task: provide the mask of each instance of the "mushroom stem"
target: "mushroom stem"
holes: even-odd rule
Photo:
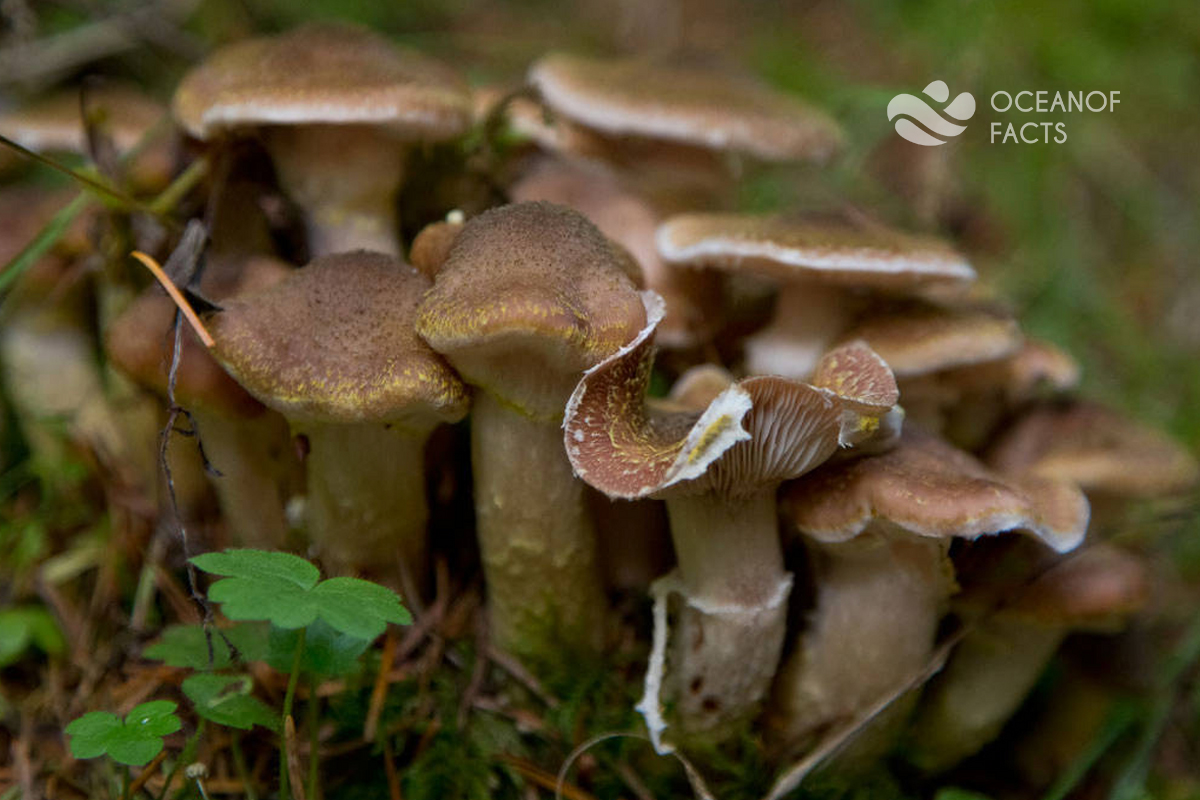
[[[605,598],[600,584],[595,531],[587,509],[583,483],[576,478],[565,452],[560,424],[528,417],[485,392],[477,394],[473,408],[472,445],[478,535],[487,587],[491,637],[500,648],[537,663],[560,657],[563,650],[596,650],[602,641]]]
[[[791,750],[829,726],[843,724],[879,701],[927,665],[934,644],[938,621],[952,585],[945,569],[945,545],[939,540],[865,533],[850,542],[811,545],[816,601],[795,649],[780,672],[773,698],[772,725],[785,747]],[[869,750],[886,744],[872,736]],[[892,729],[877,720],[871,730]]]
[[[847,290],[837,287],[825,286],[815,282],[785,282],[780,289],[771,323],[746,342],[747,367],[753,374],[771,374],[800,379],[809,377],[822,356],[848,327],[854,316]]]
[[[296,426],[308,438],[307,473],[307,516],[310,536],[328,567],[340,573],[360,571],[377,578],[409,577],[418,592],[427,582],[426,560],[428,547],[426,528],[428,513],[424,472],[424,450],[430,429],[412,430],[397,425],[324,423],[313,422]]]
[[[207,460],[221,475],[212,479],[223,516],[226,518],[234,545],[279,550],[286,542],[288,530],[285,512],[286,468],[284,459],[289,451],[289,438],[286,425],[281,417],[269,412],[253,419],[233,418],[197,407],[192,413]]]
[[[399,139],[376,126],[364,125],[300,125],[269,128],[265,137],[282,189],[305,211],[311,257],[363,249],[399,256],[395,198],[404,178],[408,147]]]
[[[791,575],[785,571],[778,533],[774,485],[767,489],[736,499],[713,493],[668,498],[667,502],[684,603],[672,642],[671,672],[681,729],[687,734],[708,734],[750,718],[766,695],[777,667],[784,639]]]
[[[946,667],[926,691],[913,730],[910,760],[924,771],[935,772],[945,770],[976,752],[993,739],[1029,693],[1064,637],[1065,628],[997,615],[983,621],[959,643]]]

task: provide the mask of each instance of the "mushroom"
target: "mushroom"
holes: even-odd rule
[[[471,101],[465,84],[451,69],[422,55],[396,47],[382,37],[361,28],[313,22],[277,36],[251,39],[221,49],[187,75],[174,95],[174,116],[189,134],[204,141],[238,130],[258,131],[272,156],[283,190],[306,211],[313,257],[362,247],[397,255],[399,251],[394,228],[394,199],[404,179],[407,153],[413,145],[458,137],[471,122]]]
[[[432,223],[424,227],[414,238],[410,250],[409,259],[413,266],[427,276],[430,280],[434,279],[448,257],[450,250],[464,223],[461,213],[452,212],[446,220]]]
[[[1007,313],[992,306],[961,301],[950,303],[909,298],[898,302],[885,300],[872,304],[843,336],[866,341],[893,367],[903,397],[907,419],[930,431],[941,433],[947,412],[962,397],[951,380],[959,370],[995,364],[1015,355],[1023,346],[1023,338],[1016,321]]]
[[[1108,631],[1120,628],[1124,620],[1144,606],[1149,595],[1149,577],[1143,561],[1110,545],[1096,544],[1055,562],[995,611],[982,617],[958,645],[944,669],[925,690],[910,736],[909,759],[925,771],[942,772],[977,751],[993,739],[1023,701],[1066,635],[1073,630]]]
[[[491,637],[501,647],[538,665],[558,657],[562,649],[594,648],[601,642],[604,602],[597,569],[595,532],[585,504],[584,485],[574,478],[562,447],[560,428],[567,400],[583,372],[631,340],[644,325],[645,312],[630,275],[629,256],[575,211],[545,203],[520,203],[491,210],[465,223],[420,310],[416,328],[433,349],[443,354],[476,390],[471,428],[477,526],[487,588]]]
[[[645,154],[669,154],[676,166],[681,158],[699,161],[705,156],[723,152],[741,153],[764,161],[826,161],[840,148],[842,136],[839,127],[828,115],[795,97],[771,89],[750,77],[700,65],[658,62],[647,59],[601,59],[558,53],[544,56],[531,67],[528,78],[550,109],[599,137],[616,140],[621,150],[635,149],[633,163],[646,162]]]
[[[1044,402],[1029,409],[1007,428],[989,450],[987,460],[995,468],[1007,472],[1022,471],[1077,483],[1096,502],[1108,505],[1127,499],[1167,497],[1180,494],[1196,486],[1200,479],[1200,467],[1193,456],[1167,436],[1094,403],[1068,400]]]
[[[88,123],[97,122],[120,153],[126,153],[143,144],[144,138],[158,125],[167,119],[167,108],[130,85],[104,82],[94,87],[56,92],[32,104],[0,114],[0,133],[28,149],[40,153],[64,153],[87,155],[91,148],[88,138]],[[156,142],[130,165],[130,178],[137,187],[152,190],[161,189],[169,181],[173,166],[172,140],[165,136],[161,142]],[[85,119],[85,113],[93,119]]]
[[[634,342],[587,372],[570,398],[564,427],[567,452],[577,476],[613,498],[659,497],[666,501],[679,569],[656,584],[656,645],[640,707],[657,747],[663,749],[658,696],[665,636],[665,597],[675,592],[682,602],[671,651],[671,688],[682,730],[686,736],[720,737],[755,711],[768,690],[783,644],[791,575],[785,571],[778,533],[775,499],[778,484],[823,463],[842,445],[865,438],[897,401],[894,380],[886,365],[863,344],[852,344],[826,355],[816,386],[774,377],[752,377],[733,383],[694,411],[685,404],[701,400],[714,388],[693,385],[682,390],[673,410],[644,402],[653,356],[653,332],[663,313],[661,300],[650,294],[648,325]]]
[[[606,586],[622,589],[637,589],[641,595],[674,564],[665,504],[650,498],[630,500],[612,498],[589,486],[597,529],[603,533],[599,540],[600,559],[605,569]],[[701,412],[735,381],[733,376],[723,368],[709,363],[689,368],[674,382],[667,398],[648,398],[647,402],[658,410],[670,412],[685,411]]]
[[[907,411],[915,418],[923,419],[927,427],[938,430],[948,439],[964,449],[977,451],[991,439],[1004,421],[1037,398],[1061,395],[1078,387],[1081,373],[1079,365],[1070,355],[1048,342],[1025,338],[1018,350],[1004,357],[956,367],[910,378],[902,386]]]
[[[95,122],[111,139],[111,145],[123,154],[140,145],[155,126],[166,119],[166,108],[131,86],[106,82],[85,91],[78,89],[56,93],[34,104],[0,115],[0,133],[38,153],[90,154],[88,124]],[[151,494],[157,478],[157,466],[153,456],[157,432],[155,398],[139,391],[104,363],[93,387],[80,394],[88,396],[93,437],[100,436],[110,466],[122,473],[122,480]],[[79,340],[78,366],[84,358],[94,360],[95,338],[90,330],[93,305],[100,330],[104,331],[134,297],[134,283],[125,273],[124,258],[101,258],[102,268],[94,296],[76,293],[78,319],[70,322],[60,315],[59,347],[67,345],[69,323],[87,329],[87,341]],[[136,187],[157,191],[169,181],[174,164],[174,139],[168,136],[155,141],[129,167],[129,177]],[[116,153],[100,150],[96,154],[101,167],[116,168]],[[27,364],[30,378],[40,369],[52,369],[53,359],[38,359]],[[99,215],[82,216],[78,219],[90,219],[93,239],[101,229],[94,223],[108,220]],[[62,407],[71,393],[65,392],[49,404]],[[104,249],[93,242],[88,245],[89,250]],[[122,252],[126,242],[118,234]],[[59,358],[70,357],[62,349]],[[68,201],[60,197],[60,207]]]
[[[396,574],[419,583],[425,575],[427,509],[423,452],[427,438],[436,424],[460,420],[468,409],[465,388],[453,370],[418,338],[413,327],[417,306],[430,281],[415,269],[385,254],[357,251],[319,258],[267,289],[231,299],[207,320],[217,360],[256,399],[283,414],[307,441],[307,530],[326,563],[336,571],[361,571],[397,583]]]
[[[90,300],[77,260],[88,245],[83,223],[72,225],[49,251],[16,282],[5,299],[4,318],[0,330],[0,362],[5,388],[35,462],[49,476],[59,476],[66,451],[62,429],[65,423],[69,439],[88,448],[126,484],[135,484],[146,474],[153,474],[152,465],[144,465],[146,473],[131,471],[128,461],[130,450],[112,408],[106,400],[104,376],[96,356],[94,335],[90,323]],[[68,199],[62,195],[31,187],[6,189],[0,196],[0,263],[7,263],[29,243]]]
[[[991,472],[970,455],[908,425],[891,451],[858,459],[833,462],[786,486],[781,496],[785,517],[804,535],[814,575],[815,604],[775,685],[770,724],[786,748],[794,748],[828,727],[850,722],[924,668],[932,652],[939,619],[955,585],[946,555],[951,540],[1018,531],[1036,537],[1057,552],[1069,551],[1083,540],[1089,511],[1083,495],[1069,485],[1044,481],[1009,481]],[[903,704],[890,721],[907,711]]]
[[[903,390],[905,380],[961,367],[990,363],[1012,356],[1020,350],[1023,339],[1017,323],[1011,316],[995,309],[947,306],[928,302],[909,300],[872,309],[846,334],[846,338],[866,341],[892,368]]]
[[[513,188],[514,198],[548,200],[578,208],[610,236],[628,247],[646,271],[647,286],[665,298],[668,314],[656,337],[665,348],[687,348],[708,343],[722,326],[720,277],[700,270],[679,271],[668,268],[655,250],[653,230],[670,210],[725,207],[734,193],[730,156],[744,155],[765,162],[825,161],[837,150],[842,136],[838,127],[825,113],[749,78],[710,67],[636,59],[599,59],[552,53],[533,64],[528,77],[556,118],[551,123],[533,104],[516,100],[507,109],[510,123],[555,156],[541,159]]]
[[[721,303],[719,275],[703,270],[678,270],[667,267],[657,253],[654,237],[661,216],[648,201],[623,186],[617,175],[599,165],[544,158],[537,161],[512,187],[510,193],[514,201],[547,201],[570,207],[582,213],[607,236],[625,247],[641,266],[647,286],[665,299],[667,312],[656,338],[666,347],[687,348],[710,341],[720,327]]]
[[[750,338],[746,345],[747,366],[750,372],[804,378],[810,374],[822,352],[847,331],[864,306],[863,291],[911,293],[935,284],[967,284],[976,274],[964,258],[940,240],[902,233],[851,214],[812,214],[765,217],[740,214],[694,213],[671,217],[657,230],[657,250],[670,266],[683,267],[707,267],[766,276],[779,282],[780,291],[773,320],[767,328]]]
[[[235,544],[277,550],[285,545],[288,529],[285,511],[291,470],[288,458],[292,451],[287,425],[281,416],[267,410],[219,367],[189,327],[184,326],[175,385],[175,400],[192,415],[205,456],[216,473],[211,479]],[[151,286],[116,319],[105,336],[106,351],[115,366],[139,384],[163,396],[167,394],[176,306],[157,286]],[[235,276],[220,276],[211,264],[200,284],[205,296],[216,301],[268,287],[291,273],[284,263],[261,257],[238,262]]]

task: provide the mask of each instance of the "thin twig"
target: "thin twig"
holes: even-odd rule
[[[374,741],[376,736],[378,724],[386,696],[389,683],[388,678],[396,655],[396,641],[394,631],[390,627],[386,632],[377,676],[372,692],[367,715],[364,723],[363,736],[364,741]]]
[[[143,768],[137,777],[129,784],[128,796],[133,797],[138,793],[161,765],[168,755],[168,751],[164,748]]]
[[[164,218],[162,214],[158,214],[140,200],[79,170],[75,170],[32,150],[5,136],[0,135],[0,143],[28,158],[69,176],[95,193],[116,201],[130,210],[136,210],[158,217],[171,226],[178,225],[174,221]]]
[[[139,251],[134,251],[131,255],[148,269],[163,287],[203,344],[208,348],[212,348],[216,343],[186,299],[154,259],[150,256]]]

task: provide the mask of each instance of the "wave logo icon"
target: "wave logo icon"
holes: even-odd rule
[[[898,134],[909,142],[925,146],[935,146],[945,144],[947,140],[938,138],[929,132],[945,137],[955,137],[966,130],[966,126],[952,123],[920,97],[905,93],[896,96],[889,102],[887,112],[889,121],[895,119],[895,128]],[[966,121],[972,117],[976,109],[975,99],[969,92],[963,92],[942,109],[945,114],[959,121]],[[945,103],[950,94],[947,84],[939,79],[925,87],[922,93],[940,104]]]

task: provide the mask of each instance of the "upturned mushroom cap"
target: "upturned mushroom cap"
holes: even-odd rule
[[[156,284],[148,288],[112,323],[105,337],[105,349],[114,365],[137,383],[162,396],[166,396],[173,345],[172,327],[177,308]],[[188,325],[184,324],[175,389],[176,400],[184,407],[209,409],[229,417],[252,417],[262,413],[265,408],[220,367]],[[268,257],[255,257],[238,263],[236,270],[210,269],[203,288],[206,297],[217,300],[263,289],[285,278],[291,271],[287,265]]]
[[[359,27],[313,22],[277,36],[249,39],[221,49],[187,75],[174,96],[173,109],[180,124],[193,136],[205,140],[225,130],[247,126],[313,124],[375,124],[391,128],[405,138],[429,141],[451,138],[462,133],[471,124],[472,106],[466,85],[453,70],[425,56],[395,46],[382,37]]]
[[[31,105],[0,115],[0,133],[29,149],[38,152],[57,152],[86,153],[88,148],[85,125],[78,89],[56,93]],[[136,145],[151,128],[165,117],[167,110],[163,105],[131,87],[117,84],[105,84],[88,91],[90,106],[104,111],[106,128],[119,150],[126,150]]]
[[[824,370],[830,384],[848,392],[774,377],[751,377],[730,385],[700,410],[676,410],[646,403],[645,394],[653,363],[653,331],[663,316],[661,297],[646,293],[648,324],[633,342],[584,374],[567,406],[563,440],[576,475],[610,497],[627,498],[710,492],[736,497],[804,473],[829,458],[838,449],[844,413],[852,407],[873,407],[880,397],[894,396],[896,387],[879,386],[880,375],[873,360],[860,353],[836,352],[826,357],[835,363]],[[870,363],[871,378],[860,382],[855,372]]]
[[[486,212],[465,223],[420,310],[416,328],[433,349],[445,355],[468,381],[532,416],[556,420],[581,373],[627,344],[645,325],[645,309],[628,275],[627,255],[577,212],[548,203],[533,202],[509,205]]]
[[[959,367],[996,361],[1015,354],[1020,350],[1023,340],[1016,320],[996,310],[984,308],[950,308],[929,303],[911,302],[898,307],[871,314],[850,330],[847,337],[865,340],[890,366],[899,379],[929,374]]]
[[[1084,548],[1044,570],[1034,581],[1021,589],[1013,601],[1005,605],[1002,612],[1007,616],[1017,616],[1045,624],[1066,626],[1072,629],[1107,630],[1145,607],[1150,597],[1150,576],[1146,564],[1135,555],[1108,544],[1101,543]]]
[[[1079,545],[1085,534],[1089,517],[1087,501],[1080,492],[1065,484],[1024,484],[1003,479],[968,454],[909,426],[892,451],[855,460],[830,463],[785,487],[782,497],[784,509],[800,531],[820,541],[833,543],[851,540],[876,522],[894,526],[920,536],[945,539],[953,537],[969,538],[1015,530],[1036,537],[1057,551],[1066,552]]]
[[[962,283],[974,280],[976,274],[966,259],[942,240],[902,232],[847,214],[811,214],[787,216],[763,216],[729,213],[695,213],[672,216],[658,229],[657,240],[659,252],[668,263],[683,266],[706,266],[732,271],[746,271],[766,275],[782,282],[807,281],[875,289],[912,289],[938,283]]]
[[[829,116],[795,98],[772,90],[750,78],[703,68],[658,64],[642,59],[606,60],[554,53],[534,63],[528,76],[550,108],[578,123],[609,134],[666,140],[707,148],[740,152],[769,161],[827,160],[838,148],[842,137],[839,128]]]
[[[1005,472],[1026,471],[1040,476],[1073,482],[1088,492],[1098,492],[1124,497],[1161,497],[1183,492],[1200,482],[1200,467],[1190,454],[1167,436],[1101,406],[1083,401],[1073,401],[1068,403],[1044,403],[1024,413],[991,448],[987,460],[993,467]]]
[[[207,321],[216,344],[212,351],[228,372],[257,399],[293,420],[327,422],[373,422],[424,425],[463,418],[469,405],[465,387],[451,368],[416,335],[413,325],[419,300],[431,283],[420,272],[392,257],[364,250],[319,258],[268,289],[231,300]]]

